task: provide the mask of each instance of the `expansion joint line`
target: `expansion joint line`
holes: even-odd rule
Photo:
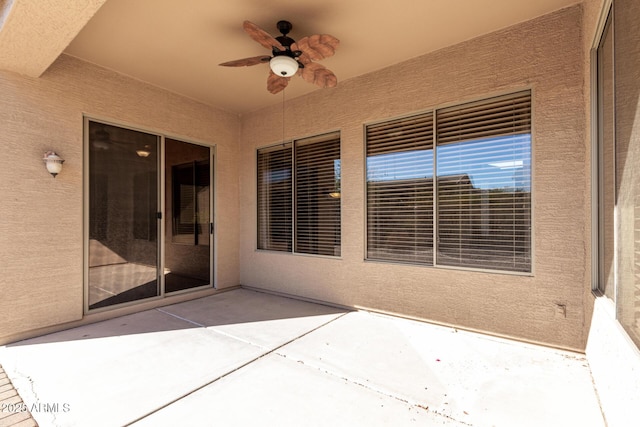
[[[159,407],[133,420],[125,425],[125,427],[133,424],[144,419],[181,400],[230,375],[243,368],[252,364],[268,355],[275,353],[282,348],[329,324],[339,319],[350,312],[348,311],[288,341],[262,354],[215,378],[174,399]]]

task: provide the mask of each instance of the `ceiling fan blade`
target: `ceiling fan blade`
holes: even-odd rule
[[[315,35],[304,37],[292,45],[292,50],[300,50],[304,53],[302,56],[307,55],[312,60],[317,61],[332,56],[339,45],[340,41],[336,38],[327,34],[320,35]]]
[[[333,87],[337,86],[337,78],[334,73],[322,65],[314,62],[311,62],[301,69],[299,73],[304,80],[310,83],[316,84],[322,88]]]
[[[244,21],[243,26],[245,32],[254,40],[266,48],[271,50],[275,47],[279,50],[285,50],[284,46],[279,42],[275,38],[252,22],[248,21]]]
[[[274,73],[271,70],[267,80],[267,88],[270,93],[275,94],[283,90],[289,83],[290,77],[285,77],[279,76]]]
[[[262,55],[264,56],[259,56],[241,59],[225,62],[218,65],[222,66],[236,67],[247,66],[251,66],[260,64],[268,62],[272,58],[269,56]]]

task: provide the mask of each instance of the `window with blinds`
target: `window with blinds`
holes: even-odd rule
[[[281,251],[292,251],[292,187],[293,183],[292,164],[292,152],[291,143],[283,145],[258,150],[257,162],[258,192],[257,206],[258,210],[258,249]]]
[[[531,91],[517,93],[438,110],[410,117],[367,126],[367,259],[413,262],[424,264],[522,272],[531,272]]]
[[[433,261],[433,112],[423,114],[368,126],[366,134],[367,174],[367,258],[372,259],[417,262],[431,265]]]
[[[296,225],[295,252],[302,253],[335,256],[340,256],[341,252],[340,193],[340,141],[338,133],[320,137],[301,140],[295,142],[295,189]]]
[[[320,255],[341,256],[341,237],[340,139],[339,132],[297,140],[292,143],[258,150],[258,249],[282,251]]]
[[[436,135],[437,144],[437,196],[438,204],[437,231],[437,264],[444,265],[473,267],[524,272],[530,271],[531,179],[530,175],[531,131],[531,99],[528,91],[437,111]]]

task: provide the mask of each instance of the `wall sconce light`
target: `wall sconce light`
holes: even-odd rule
[[[48,172],[55,178],[58,173],[62,170],[62,165],[65,161],[54,152],[50,151],[45,152],[43,160]]]

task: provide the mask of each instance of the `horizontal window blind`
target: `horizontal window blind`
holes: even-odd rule
[[[292,251],[292,186],[293,182],[292,167],[292,154],[291,143],[280,146],[257,150],[257,175],[258,179],[257,186],[258,199],[257,203],[258,215],[258,249],[281,251]]]
[[[302,253],[335,256],[341,255],[340,172],[340,140],[338,132],[326,135],[296,141],[295,150],[295,252]]]
[[[529,90],[387,121],[366,126],[367,190],[367,259],[409,262],[432,265],[434,261],[437,265],[523,272],[531,272],[531,94]]]
[[[531,184],[530,180],[531,126],[531,93],[527,91],[437,111],[436,123],[437,159],[437,264],[444,265],[525,272],[531,271]]]
[[[530,133],[531,123],[531,103],[530,90],[514,94],[443,109],[437,111],[437,137],[438,145],[502,135],[513,135]]]
[[[367,259],[419,262],[430,265],[433,259],[433,114],[431,112],[414,116],[366,126],[367,184]]]

